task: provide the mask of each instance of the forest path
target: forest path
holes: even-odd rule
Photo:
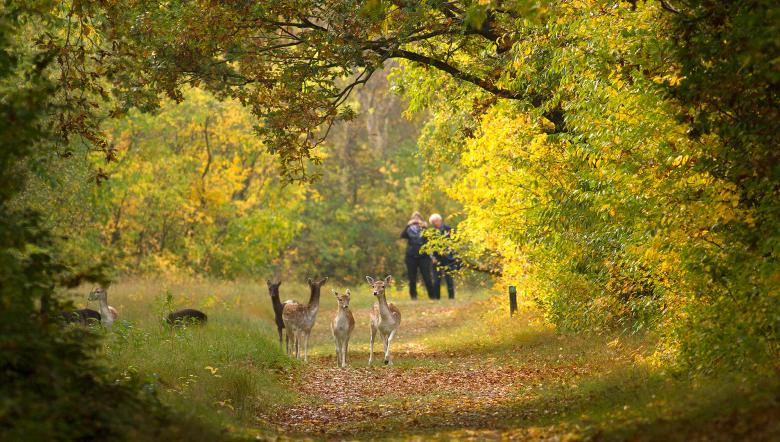
[[[558,384],[581,373],[585,368],[567,364],[530,363],[522,360],[524,355],[502,345],[480,348],[469,346],[459,347],[455,341],[445,349],[437,348],[436,342],[450,338],[456,341],[467,333],[471,337],[463,342],[491,341],[489,336],[479,336],[480,317],[489,306],[486,300],[456,301],[443,300],[438,302],[424,301],[398,303],[403,317],[398,336],[392,348],[393,366],[382,366],[381,343],[375,344],[374,366],[368,368],[368,308],[355,309],[356,325],[349,354],[349,368],[335,368],[335,351],[329,329],[329,314],[321,314],[311,340],[318,343],[311,351],[309,363],[289,373],[286,382],[289,388],[299,392],[300,400],[291,407],[279,407],[262,417],[271,422],[283,434],[316,436],[334,439],[376,437],[408,437],[410,433],[425,433],[426,440],[439,434],[443,438],[462,437],[488,438],[506,436],[506,426],[519,419],[523,420],[530,414],[545,415],[545,410],[537,408],[528,394],[542,385]],[[558,338],[547,330],[537,331],[529,339],[517,341],[516,348],[544,345],[558,348]],[[524,428],[519,437],[528,437],[533,429]],[[520,322],[506,321],[506,327],[516,327]],[[520,400],[527,406],[517,407]],[[542,354],[551,354],[547,348]]]
[[[574,440],[689,441],[780,440],[780,411],[776,384],[752,390],[745,382],[700,381],[693,384],[685,378],[666,377],[648,363],[656,347],[650,336],[560,334],[543,324],[536,312],[527,309],[510,320],[502,299],[483,293],[467,293],[456,301],[397,301],[403,319],[392,352],[394,365],[383,366],[380,352],[375,357],[375,365],[367,367],[369,298],[352,296],[356,327],[350,345],[348,368],[335,368],[335,350],[329,327],[333,306],[321,311],[311,339],[312,345],[309,362],[282,374],[284,385],[299,396],[292,403],[280,404],[258,416],[276,429],[274,438],[343,440],[366,439],[429,440],[527,440],[550,441]]]

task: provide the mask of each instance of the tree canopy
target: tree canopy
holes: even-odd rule
[[[780,334],[780,194],[778,96],[780,89],[780,6],[769,0],[713,1],[519,0],[406,1],[290,0],[209,2],[122,0],[95,2],[6,2],[1,27],[0,75],[2,140],[0,202],[3,212],[3,300],[31,313],[37,297],[52,295],[52,288],[105,277],[65,258],[71,256],[100,256],[117,271],[142,271],[170,266],[227,278],[276,268],[338,272],[346,279],[364,269],[400,270],[396,229],[411,209],[446,210],[460,221],[453,239],[458,253],[470,266],[499,276],[498,283],[518,285],[524,298],[537,304],[551,323],[568,330],[652,330],[662,338],[654,361],[705,372],[721,366],[768,368],[777,357]],[[409,121],[380,119],[403,110]]]

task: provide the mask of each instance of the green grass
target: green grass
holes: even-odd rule
[[[279,382],[280,374],[292,369],[296,363],[285,356],[279,345],[269,296],[266,286],[248,282],[216,282],[184,279],[178,280],[132,279],[112,285],[109,290],[109,303],[119,311],[120,318],[106,334],[104,352],[107,359],[117,372],[140,377],[148,382],[149,388],[156,389],[161,399],[184,418],[201,420],[210,427],[229,430],[228,434],[243,436],[267,435],[271,429],[257,418],[259,414],[273,405],[292,401],[296,396]],[[209,315],[208,323],[204,326],[170,327],[162,321],[168,311],[186,307],[201,309]]]
[[[487,290],[460,290],[457,301],[409,301],[405,292],[390,291],[387,298],[400,307],[403,319],[394,349],[395,365],[386,373],[404,377],[415,370],[438,376],[459,376],[470,370],[486,370],[499,366],[522,375],[508,397],[490,401],[467,392],[432,390],[410,394],[389,393],[348,407],[356,407],[330,436],[362,439],[367,438],[425,439],[546,438],[613,440],[731,440],[740,439],[771,440],[780,433],[780,381],[770,375],[723,374],[711,378],[676,376],[653,364],[655,341],[653,335],[574,335],[558,333],[528,307],[509,320],[504,299]],[[109,303],[120,311],[120,319],[106,334],[102,351],[118,374],[143,378],[184,424],[202,430],[185,438],[213,441],[215,433],[225,438],[275,438],[279,429],[262,418],[291,406],[326,407],[327,399],[300,391],[294,384],[320,371],[319,379],[327,380],[335,360],[329,322],[338,305],[330,290],[345,290],[330,280],[323,289],[319,316],[310,341],[310,364],[306,366],[286,357],[279,347],[271,304],[265,285],[248,281],[222,282],[187,279],[131,279],[116,284],[109,288]],[[350,369],[339,372],[347,382],[362,376],[380,376],[387,368],[379,366],[368,372],[356,370],[366,365],[368,354],[368,311],[374,300],[365,286],[352,288],[352,305],[357,324],[350,346]],[[210,315],[207,325],[171,329],[161,321],[168,309],[195,307]],[[309,293],[306,285],[283,283],[280,298],[307,301]],[[364,410],[395,410],[387,417],[373,417]],[[301,434],[289,429],[287,436],[318,436],[326,433]],[[334,424],[326,422],[312,425],[326,432]],[[86,290],[81,290],[76,304],[83,307]]]

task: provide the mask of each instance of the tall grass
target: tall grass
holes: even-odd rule
[[[298,366],[298,362],[287,357],[279,345],[273,310],[265,281],[216,281],[185,277],[126,278],[108,288],[108,303],[118,310],[120,317],[111,328],[104,331],[103,352],[115,371],[125,376],[139,376],[145,379],[147,388],[155,390],[162,400],[188,419],[201,420],[214,428],[225,428],[243,436],[252,436],[254,432],[267,435],[272,432],[258,416],[273,405],[293,403],[298,395],[284,386],[280,379]],[[345,291],[347,287],[331,280],[322,289],[320,311],[310,342],[310,357],[332,356],[334,352],[329,323],[338,306],[332,290]],[[363,365],[368,349],[368,312],[376,300],[370,293],[367,285],[350,287],[357,325],[349,350],[362,356],[351,363]],[[410,301],[406,292],[396,289],[394,284],[387,293],[388,299],[399,306],[404,316],[401,333],[403,339],[404,328],[415,327],[415,321],[427,321],[415,314],[415,307],[432,301]],[[209,319],[205,326],[170,327],[163,320],[169,311],[193,307],[205,312]],[[281,300],[293,299],[306,303],[311,293],[305,281],[284,281],[280,289]],[[459,290],[456,304],[490,297],[488,290]],[[78,307],[97,307],[86,302],[87,286],[70,293]],[[453,305],[453,301],[441,300],[441,305]]]
[[[120,318],[105,334],[103,353],[115,370],[125,376],[135,375],[145,379],[147,388],[156,390],[162,400],[187,418],[203,420],[215,427],[226,428],[238,434],[269,431],[256,416],[273,404],[291,402],[296,396],[279,383],[279,374],[297,364],[285,356],[279,345],[270,299],[265,285],[248,281],[221,282],[193,279],[131,279],[114,284],[109,289],[109,303],[119,311]],[[168,312],[182,308],[198,308],[210,316],[205,326],[170,327],[162,320]]]

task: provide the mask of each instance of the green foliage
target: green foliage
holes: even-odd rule
[[[293,369],[295,363],[285,355],[278,342],[271,304],[265,284],[242,282],[216,282],[189,278],[169,279],[158,276],[152,279],[128,278],[111,286],[108,299],[120,312],[120,318],[110,330],[106,330],[101,347],[101,356],[120,376],[143,377],[147,382],[147,388],[154,390],[161,401],[175,411],[177,416],[188,416],[206,428],[236,430],[235,436],[246,437],[257,435],[258,417],[268,412],[271,406],[287,403],[294,395],[280,384],[280,373]],[[208,314],[209,319],[206,325],[170,327],[162,320],[168,312],[185,307],[198,308]],[[261,425],[260,431],[266,432],[270,429]]]
[[[49,214],[57,234],[79,232],[57,247],[79,257],[107,257],[122,271],[180,269],[229,277],[286,268],[301,273],[327,273],[343,277],[400,270],[400,244],[393,239],[411,209],[464,214],[454,241],[466,265],[500,275],[504,283],[517,285],[560,329],[635,332],[650,328],[662,335],[655,361],[708,372],[718,367],[769,368],[780,350],[778,255],[779,216],[777,20],[780,8],[769,0],[688,3],[581,0],[569,2],[356,2],[336,0],[198,3],[175,1],[158,4],[128,0],[104,4],[63,4],[51,16],[58,33],[26,27],[16,43],[26,66],[34,72],[40,60],[58,53],[57,68],[31,79],[53,79],[84,93],[81,99],[68,88],[50,90],[51,102],[63,109],[53,132],[61,137],[52,151],[15,150],[13,159],[32,158],[22,170],[61,171],[61,188],[80,190],[19,199],[18,207],[63,206]],[[380,98],[385,86],[355,93],[394,59],[404,60],[393,85],[427,121],[419,136],[419,158],[408,138],[418,133],[417,123],[390,124],[378,122],[397,109],[399,102]],[[106,127],[107,139],[97,129],[110,83],[118,114],[131,108],[161,111],[155,118],[136,112]],[[259,181],[274,173],[268,154],[278,155],[283,177],[297,181],[320,175],[320,182],[290,189],[275,178]],[[31,124],[12,128],[13,143],[39,130],[34,117]],[[89,159],[88,165],[62,166],[62,158],[75,152]],[[93,192],[84,192],[84,179],[111,179]],[[24,181],[10,175],[9,199]],[[255,117],[263,145],[249,135]],[[34,81],[17,71],[11,82]]]
[[[517,285],[543,308],[549,319],[564,329],[620,330],[658,329],[665,336],[656,358],[707,372],[717,366],[760,367],[777,357],[778,329],[776,237],[778,231],[776,153],[776,66],[767,55],[778,51],[772,27],[753,33],[758,17],[772,17],[780,10],[765,2],[695,5],[675,15],[655,4],[592,2],[549,4],[539,15],[541,22],[516,22],[514,44],[503,58],[499,84],[519,93],[520,100],[497,100],[481,89],[409,66],[399,83],[416,106],[433,110],[422,143],[434,158],[450,158],[460,172],[450,195],[462,202],[467,217],[460,227],[464,257],[487,246],[501,255],[504,281]],[[432,93],[430,83],[445,83]]]
[[[319,167],[320,178],[309,186],[304,210],[300,217],[304,227],[292,246],[288,264],[293,272],[300,275],[326,274],[354,283],[362,283],[365,275],[392,274],[402,284],[404,243],[398,238],[411,213],[418,210],[424,213],[440,212],[446,215],[456,214],[457,206],[446,194],[448,178],[444,171],[438,175],[420,177],[428,166],[418,153],[416,140],[421,122],[419,118],[407,121],[400,118],[404,103],[391,93],[384,72],[378,72],[370,84],[356,92],[350,104],[361,113],[353,121],[335,126],[322,149],[323,162]]]
[[[52,119],[51,111],[62,110],[62,115],[78,113],[79,109],[61,100],[68,85],[51,77],[52,53],[30,47],[28,38],[35,25],[35,32],[57,34],[60,30],[54,4],[47,2],[6,2],[0,18],[0,158],[0,308],[0,440],[54,440],[131,439],[146,440],[160,437],[164,431],[171,437],[184,436],[186,426],[170,425],[167,412],[136,376],[118,382],[95,354],[100,341],[92,330],[62,325],[60,313],[73,305],[61,302],[54,295],[57,288],[87,281],[104,281],[98,265],[80,272],[61,251],[39,212],[32,210],[22,210],[10,201],[25,185],[25,181],[36,169],[36,159],[44,157],[57,146],[64,146],[62,120]],[[87,135],[90,131],[85,127],[77,130]]]
[[[118,160],[105,169],[108,179],[96,189],[94,224],[101,232],[101,247],[109,249],[119,270],[144,272],[177,269],[224,277],[266,272],[295,236],[301,225],[297,220],[302,209],[303,192],[300,187],[286,186],[280,180],[274,163],[253,132],[251,119],[238,102],[220,101],[194,88],[183,95],[187,100],[183,104],[167,103],[154,115],[133,112],[105,128],[115,147]]]

